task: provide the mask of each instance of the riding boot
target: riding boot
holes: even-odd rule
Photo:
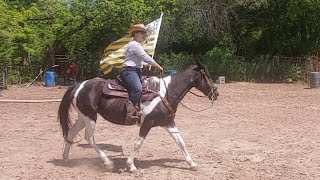
[[[140,121],[141,114],[140,110],[138,106],[134,106],[132,102],[129,99],[126,103],[126,108],[127,112],[126,117],[126,124],[130,125],[135,124]]]
[[[134,105],[135,110],[133,114],[133,116],[139,117],[138,118],[139,122],[142,115],[142,112],[137,104],[135,107]]]

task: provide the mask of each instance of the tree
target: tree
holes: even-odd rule
[[[305,1],[299,0],[268,0],[267,3],[251,6],[247,4],[238,9],[237,13],[243,18],[235,24],[234,39],[236,40],[240,54],[269,54],[273,55],[278,54],[292,56],[301,56],[315,53],[319,48],[319,37],[320,31],[319,27],[320,23],[320,17],[319,13],[320,7],[320,2],[316,0],[309,0]]]
[[[170,45],[163,51],[166,51],[170,49],[176,52],[187,52],[195,54],[198,53],[203,53],[214,47],[215,44],[226,37],[229,37],[232,17],[235,16],[234,10],[234,6],[237,5],[236,0],[211,0],[207,1],[189,0],[178,0],[176,10],[170,19],[167,19],[166,24],[164,30],[164,39],[162,44]]]

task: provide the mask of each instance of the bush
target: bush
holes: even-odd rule
[[[204,64],[208,65],[209,70],[213,78],[216,79],[220,76],[225,76],[227,81],[237,81],[260,82],[298,82],[304,80],[304,65],[291,62],[290,60],[286,60],[277,56],[272,57],[268,55],[261,55],[251,60],[247,60],[243,57],[239,57],[234,55],[233,49],[229,48],[220,48],[216,47],[202,55],[198,55],[198,59],[201,60]],[[171,69],[182,70],[188,66],[193,63],[194,59],[197,59],[192,55],[184,53],[180,53],[176,54],[172,53],[170,54],[162,54],[160,58],[162,66],[167,70]]]
[[[193,60],[192,55],[191,55],[184,53],[180,53],[176,54],[172,53],[170,54],[161,54],[160,57],[160,63],[164,69],[165,71],[170,69],[174,69],[179,71],[184,69],[193,63]]]

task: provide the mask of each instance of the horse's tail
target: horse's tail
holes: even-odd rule
[[[71,94],[73,90],[76,86],[76,84],[68,88],[66,92],[63,97],[59,107],[58,114],[58,119],[60,122],[61,127],[63,132],[63,136],[66,142],[69,142],[68,138],[67,140],[69,130],[72,125],[71,120],[70,122],[69,111],[71,105],[72,97],[71,99]]]

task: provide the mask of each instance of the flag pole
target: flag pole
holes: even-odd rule
[[[154,45],[155,43],[153,51],[155,52],[156,45],[157,43],[160,30],[160,28],[162,21],[163,12],[162,11],[160,16],[159,23],[159,27],[158,25],[155,35],[156,33],[155,38],[154,42],[155,40]],[[151,66],[149,66],[149,71],[151,71]],[[150,56],[153,58],[154,54],[154,53]]]
[[[161,12],[161,15],[159,21],[159,26],[157,28],[155,40],[154,45],[155,43],[154,50],[155,52],[156,45],[157,43],[160,30],[160,28],[162,21],[163,12]],[[155,54],[152,54],[152,59],[154,55]]]

